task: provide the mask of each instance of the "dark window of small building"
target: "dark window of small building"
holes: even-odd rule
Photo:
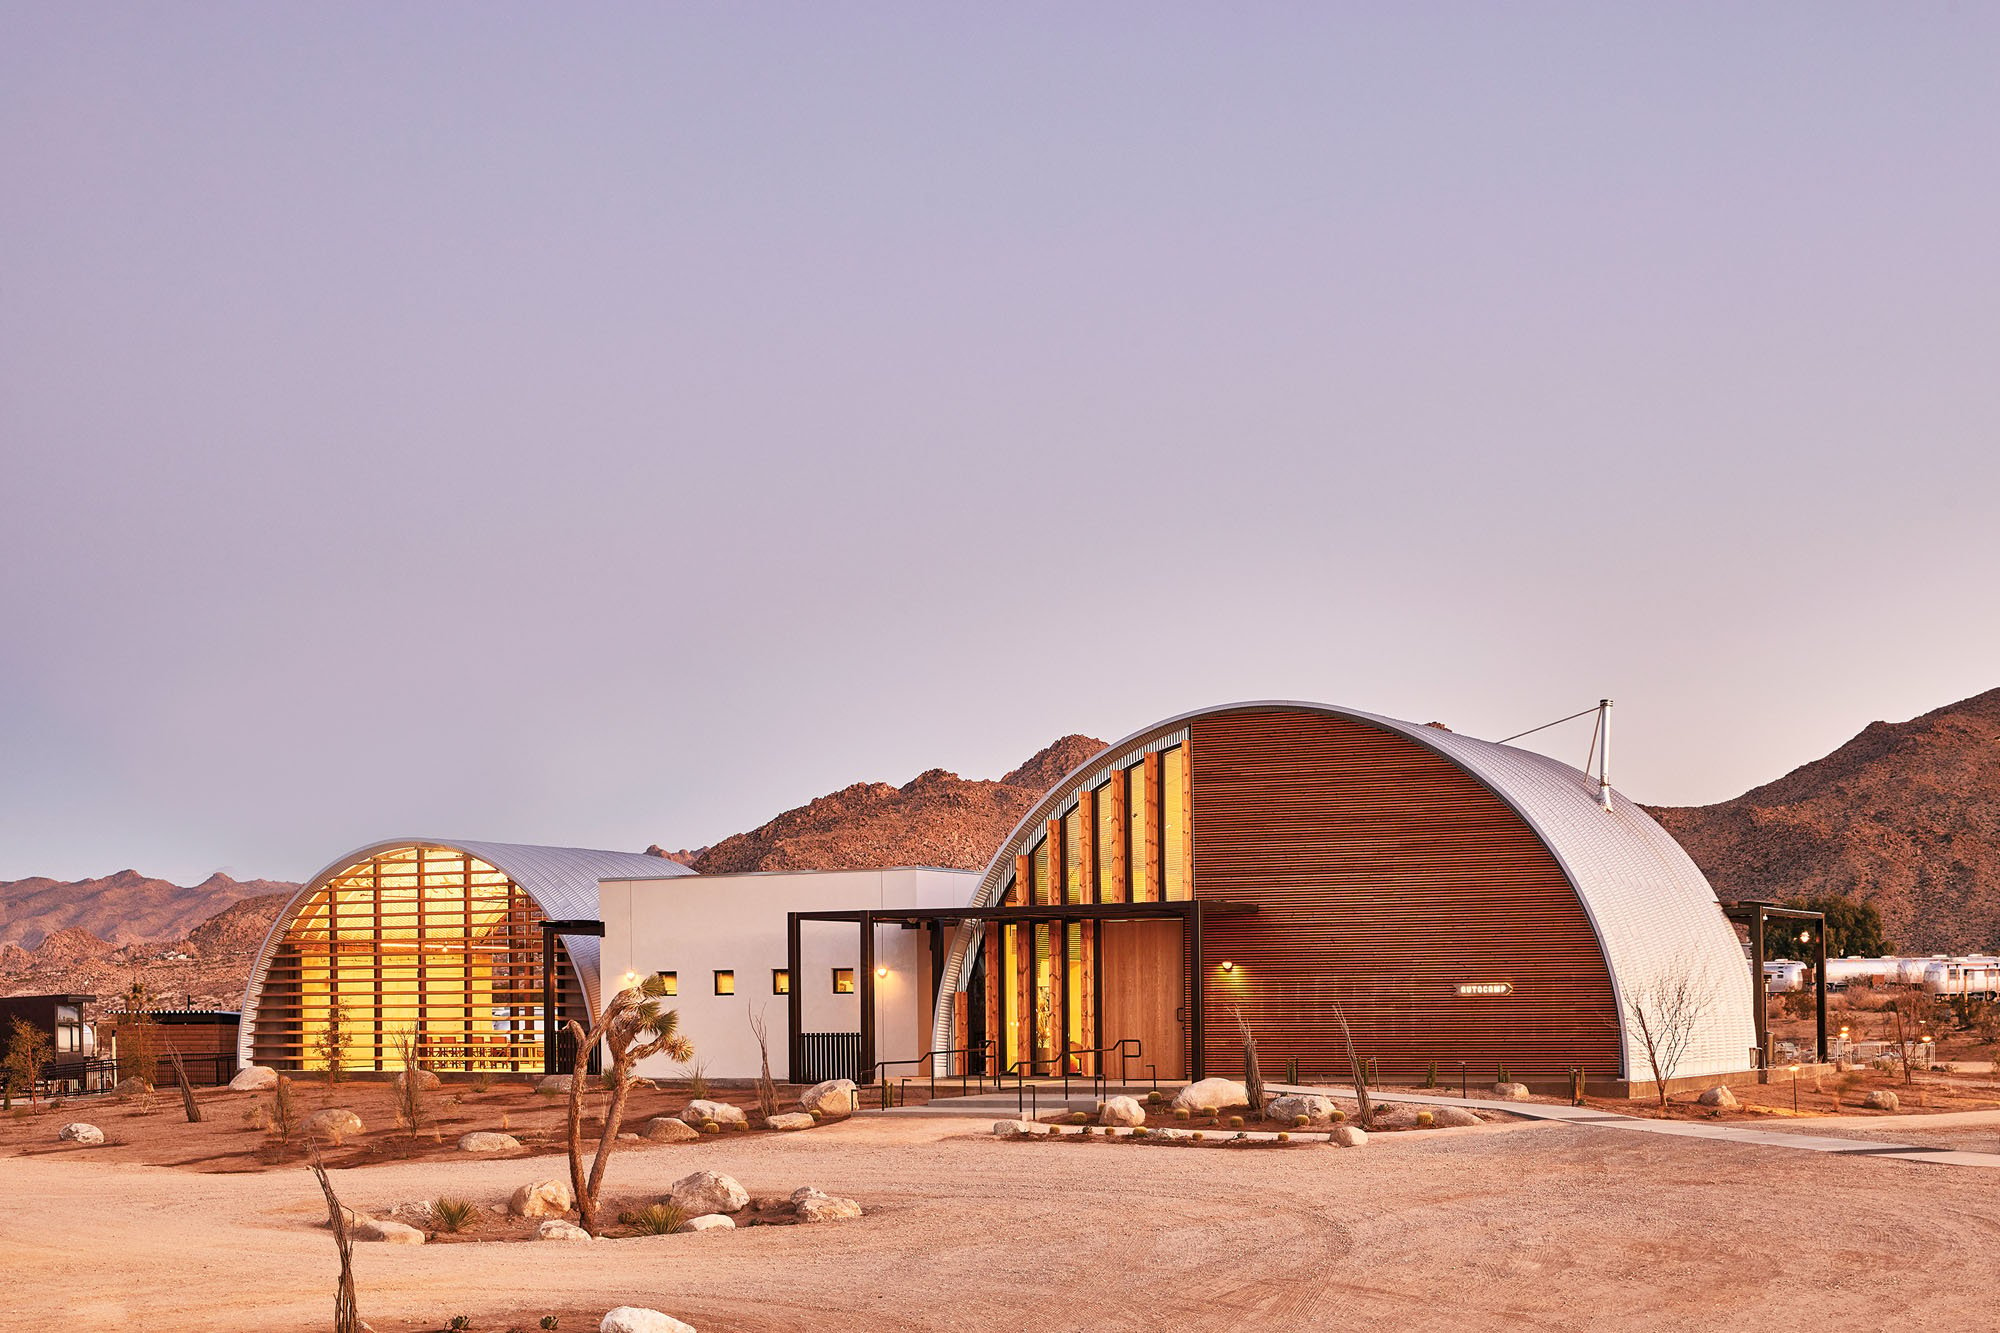
[[[714,994],[719,995],[733,995],[735,991],[735,974],[733,970],[715,970],[714,975]]]
[[[774,969],[772,973],[772,989],[774,994],[781,995],[786,995],[790,993],[790,975],[788,969]]]
[[[833,993],[845,994],[855,992],[855,977],[853,968],[833,968]]]
[[[678,990],[677,971],[661,971],[656,974],[663,984],[663,993],[667,996],[677,996]]]

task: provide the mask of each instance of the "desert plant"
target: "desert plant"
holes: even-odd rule
[[[1932,995],[1919,990],[1908,990],[1895,996],[1890,1006],[1893,1027],[1892,1047],[1894,1055],[1901,1068],[1904,1084],[1914,1083],[1912,1069],[1918,1053],[1938,1023],[1940,1006]]]
[[[1287,1142],[1291,1139],[1289,1133],[1281,1131],[1276,1134],[1276,1140],[1280,1142]]]
[[[644,1208],[623,1213],[619,1217],[620,1222],[643,1234],[662,1235],[673,1233],[688,1220],[685,1210],[671,1203],[657,1202]]]
[[[1302,1128],[1308,1126],[1310,1122],[1310,1116],[1302,1113],[1294,1116],[1293,1121],[1294,1127]]]
[[[1162,1091],[1155,1089],[1148,1093],[1145,1100],[1150,1105],[1159,1105],[1165,1101],[1165,1097]]]
[[[1339,1003],[1330,1001],[1331,1012],[1340,1029],[1348,1060],[1351,1078],[1357,1097],[1359,1123],[1365,1128],[1372,1124],[1372,1108],[1368,1093],[1368,1083],[1364,1065],[1356,1054],[1350,1030]]]
[[[1419,1110],[1416,1114],[1416,1122],[1419,1127],[1429,1127],[1434,1123],[1435,1119],[1434,1113],[1429,1110]]]
[[[434,1117],[430,1104],[431,1098],[418,1057],[416,1034],[413,1029],[403,1029],[393,1038],[393,1046],[402,1069],[396,1084],[397,1117],[399,1125],[413,1135],[428,1127],[434,1128]]]
[[[1264,1104],[1264,1087],[1259,1064],[1256,1039],[1240,1007],[1233,1007],[1232,1014],[1242,1040],[1244,1080],[1252,1113],[1261,1115]]]
[[[775,1083],[771,1074],[768,1047],[768,1035],[763,1005],[749,1014],[749,1024],[760,1051],[760,1074],[755,1088],[759,1110],[762,1117],[767,1122],[778,1113],[779,1102]]]
[[[558,1317],[554,1315],[544,1315],[539,1322],[539,1328],[551,1333],[558,1328]]]
[[[1330,1113],[1330,1119],[1334,1122],[1343,1122],[1346,1118],[1346,1113],[1341,1109],[1335,1106]]]
[[[202,1118],[201,1112],[186,1072],[184,1060],[178,1050],[170,1046],[168,1054],[182,1098],[185,1118],[190,1123],[199,1123]]]
[[[716,1134],[720,1133],[720,1127],[719,1123],[713,1120],[704,1120],[699,1127],[699,1131],[706,1134]]]
[[[706,1062],[690,1060],[684,1063],[684,1069],[686,1088],[690,1097],[694,1099],[707,1099],[710,1090],[705,1077]]]
[[[1496,1064],[1496,1083],[1508,1083],[1512,1081],[1509,1070],[1504,1063]]]
[[[1194,1131],[1191,1135],[1192,1141],[1203,1141],[1205,1136],[1202,1131]]]
[[[12,1100],[18,1091],[26,1093],[31,1108],[36,1104],[38,1084],[42,1068],[53,1056],[53,1044],[49,1035],[24,1018],[15,1015],[11,1022],[6,1056],[0,1062],[0,1079],[4,1079],[4,1107],[12,1110]]]
[[[686,1064],[694,1055],[692,1044],[679,1034],[677,1011],[661,1008],[660,1000],[666,995],[665,982],[656,972],[638,986],[619,991],[588,1030],[572,1019],[566,1026],[576,1044],[566,1122],[566,1135],[574,1198],[581,1227],[595,1235],[598,1200],[609,1161],[616,1147],[635,1065],[658,1053]],[[610,1057],[611,1092],[588,1178],[582,1164],[582,1102],[589,1056],[601,1044]]]
[[[1438,1085],[1438,1079],[1437,1062],[1433,1059],[1428,1062],[1424,1086],[1428,1089],[1435,1089]]]
[[[320,1185],[329,1210],[330,1225],[336,1245],[339,1259],[339,1275],[336,1289],[334,1333],[357,1333],[362,1326],[357,1310],[357,1300],[352,1268],[352,1238],[349,1231],[347,1210],[341,1205],[320,1158],[316,1143],[311,1148],[310,1167]]]
[[[1233,1129],[1243,1129],[1245,1122],[1244,1116],[1239,1115],[1231,1115],[1228,1119],[1228,1126]]]
[[[433,1202],[431,1211],[437,1230],[449,1233],[459,1233],[477,1216],[477,1206],[469,1201],[440,1197]]]
[[[1633,1027],[1638,1030],[1656,1086],[1660,1107],[1668,1104],[1668,1086],[1676,1070],[1689,1049],[1705,1015],[1714,1002],[1716,987],[1710,978],[1688,974],[1661,976],[1643,991],[1626,994],[1624,1007]]]
[[[471,1328],[471,1321],[468,1315],[460,1314],[452,1317],[448,1324],[449,1333],[463,1333]]]
[[[473,1072],[470,1082],[471,1089],[475,1092],[483,1093],[491,1090],[494,1085],[494,1075],[490,1069],[483,1067]]]
[[[339,1084],[344,1074],[344,1062],[348,1041],[346,1033],[347,1016],[343,1007],[336,1002],[327,1011],[324,1025],[313,1035],[312,1050],[320,1058],[328,1085]]]
[[[1089,1114],[1081,1111],[1071,1112],[1068,1118],[1070,1124],[1077,1125],[1084,1125],[1089,1123],[1090,1118]]]
[[[160,1029],[151,1016],[151,997],[142,983],[135,981],[125,994],[126,1012],[120,1016],[116,1036],[118,1079],[139,1078],[150,1088],[155,1082],[159,1051]]]
[[[279,1075],[273,1091],[273,1100],[271,1110],[271,1126],[283,1143],[290,1144],[299,1129],[299,1113],[291,1079],[284,1075]]]

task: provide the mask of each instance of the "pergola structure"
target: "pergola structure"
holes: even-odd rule
[[[1775,919],[1817,922],[1817,929],[1813,931],[1816,1002],[1816,1060],[1824,1062],[1828,1054],[1828,995],[1826,971],[1827,956],[1825,918],[1823,912],[1783,907],[1769,900],[1745,900],[1723,908],[1729,919],[1745,926],[1749,933],[1753,1012],[1757,1043],[1756,1055],[1760,1067],[1770,1067],[1771,1043],[1768,1027],[1766,983],[1763,970],[1766,959],[1767,920]]]

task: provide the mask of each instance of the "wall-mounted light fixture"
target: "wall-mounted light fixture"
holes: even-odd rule
[[[1220,965],[1222,971],[1227,972],[1233,972],[1235,968],[1233,961],[1225,960]]]
[[[879,979],[886,978],[889,974],[889,969],[883,965],[878,965],[875,970],[875,976]]]

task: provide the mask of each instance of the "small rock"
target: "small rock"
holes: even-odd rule
[[[1309,1124],[1331,1123],[1335,1106],[1333,1099],[1315,1094],[1284,1094],[1273,1099],[1266,1107],[1266,1115],[1273,1120],[1283,1123],[1295,1123],[1299,1115],[1305,1115]]]
[[[233,1077],[228,1085],[229,1090],[241,1092],[248,1091],[263,1091],[275,1088],[279,1076],[275,1069],[263,1066],[250,1065],[243,1068]]]
[[[304,1122],[304,1128],[309,1135],[325,1139],[336,1145],[341,1144],[347,1137],[365,1132],[363,1122],[357,1114],[345,1108],[325,1108],[311,1114]]]
[[[559,1074],[543,1076],[536,1084],[537,1093],[567,1095],[572,1090],[573,1075]]]
[[[1174,1140],[1184,1140],[1191,1137],[1192,1131],[1171,1127],[1166,1127],[1156,1130],[1156,1136],[1163,1139]]]
[[[796,1214],[802,1222],[811,1223],[845,1220],[862,1217],[863,1211],[858,1202],[850,1198],[832,1196],[810,1187],[805,1187],[793,1193],[791,1200]]]
[[[1526,1085],[1516,1082],[1506,1082],[1493,1084],[1492,1093],[1497,1100],[1522,1101],[1529,1100],[1530,1094]]]
[[[529,1218],[560,1216],[567,1213],[573,1205],[573,1198],[569,1183],[559,1180],[548,1180],[521,1185],[514,1193],[507,1208],[511,1215]]]
[[[1009,1136],[1019,1134],[1045,1134],[1050,1132],[1051,1127],[1030,1121],[1012,1120],[1003,1120],[994,1122],[993,1131],[996,1136]]]
[[[1868,1092],[1862,1103],[1864,1108],[1894,1111],[1899,1110],[1900,1102],[1898,1094],[1885,1088]]]
[[[810,1114],[801,1113],[783,1113],[769,1117],[766,1121],[767,1128],[783,1131],[798,1131],[812,1128],[816,1123]]]
[[[1697,1099],[1699,1105],[1710,1107],[1730,1108],[1738,1106],[1738,1101],[1728,1087],[1718,1085],[1702,1092]]]
[[[1208,1078],[1179,1089],[1173,1098],[1172,1107],[1194,1111],[1208,1111],[1248,1105],[1249,1094],[1245,1084],[1220,1078]]]
[[[1331,1141],[1341,1147],[1356,1148],[1366,1146],[1368,1139],[1368,1132],[1356,1126],[1343,1125],[1334,1129],[1331,1134]]]
[[[389,1216],[394,1219],[407,1222],[420,1227],[430,1226],[435,1221],[435,1206],[433,1200],[413,1200],[398,1204],[389,1210]]]
[[[1095,1097],[1076,1097],[1067,1099],[1065,1106],[1066,1110],[1073,1113],[1081,1113],[1094,1117],[1099,1113],[1102,1103]]]
[[[674,1229],[674,1234],[690,1233],[722,1229],[735,1229],[735,1223],[731,1217],[717,1213],[694,1216]]]
[[[693,1173],[673,1183],[669,1192],[668,1201],[691,1216],[718,1213],[734,1213],[748,1205],[748,1192],[733,1178],[720,1173],[705,1170]]]
[[[732,1104],[704,1099],[696,1099],[689,1102],[681,1114],[681,1119],[688,1124],[697,1126],[705,1122],[714,1122],[720,1125],[741,1124],[747,1126],[748,1120],[746,1112]]]
[[[1435,1124],[1441,1127],[1461,1127],[1474,1126],[1483,1123],[1475,1112],[1468,1108],[1453,1106],[1441,1106],[1434,1109]]]
[[[1145,1110],[1136,1098],[1123,1095],[1116,1095],[1106,1099],[1099,1113],[1100,1122],[1107,1126],[1134,1127],[1145,1123]]]
[[[391,1244],[418,1245],[424,1244],[427,1238],[423,1231],[403,1223],[389,1220],[371,1220],[360,1225],[355,1231],[355,1238],[364,1241],[382,1242]]]
[[[415,1071],[416,1075],[417,1087],[421,1090],[435,1089],[441,1085],[441,1080],[438,1075],[431,1071],[419,1068]],[[409,1076],[408,1072],[399,1072],[392,1078],[392,1086],[398,1092],[402,1091]]]
[[[823,1120],[847,1116],[854,1110],[857,1091],[855,1083],[847,1079],[837,1079],[818,1083],[800,1097],[801,1110],[807,1113],[817,1112]]]
[[[639,1307],[617,1307],[607,1312],[600,1322],[599,1333],[697,1333],[692,1326],[656,1310]]]
[[[502,1152],[519,1150],[522,1146],[512,1135],[498,1132],[478,1131],[464,1134],[458,1142],[458,1148],[463,1151],[482,1153]]]
[[[700,1138],[698,1131],[677,1117],[658,1117],[648,1121],[642,1132],[643,1138],[655,1142],[672,1143],[692,1141]]]
[[[106,1141],[103,1132],[96,1126],[83,1122],[71,1122],[60,1127],[57,1137],[59,1141],[71,1142],[90,1146],[101,1145]]]
[[[537,1229],[536,1237],[537,1241],[579,1241],[588,1242],[594,1239],[589,1232],[579,1226],[563,1220],[551,1219],[541,1223]]]

